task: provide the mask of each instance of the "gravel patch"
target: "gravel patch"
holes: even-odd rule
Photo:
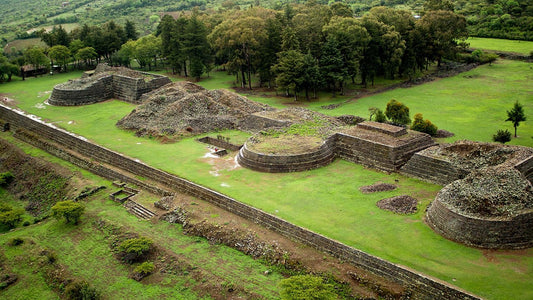
[[[417,210],[417,203],[418,203],[417,199],[407,195],[400,195],[402,196],[397,196],[380,200],[376,204],[380,209],[391,211],[398,214],[414,214]]]
[[[360,191],[364,193],[371,193],[378,192],[395,190],[397,187],[396,185],[385,183],[377,183],[368,186],[364,186],[360,188]]]

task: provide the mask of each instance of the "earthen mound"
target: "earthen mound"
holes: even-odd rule
[[[226,129],[237,129],[246,116],[254,113],[274,109],[266,105],[254,102],[235,93],[225,90],[209,90],[190,82],[177,82],[165,86],[155,91],[142,95],[143,104],[138,107],[116,124],[121,128],[136,131],[142,135],[148,134],[155,135],[181,135],[189,133],[197,134]]]
[[[438,200],[456,212],[466,215],[477,217],[511,217],[529,209],[533,209],[533,196],[531,183],[516,169],[502,165],[502,166],[491,167],[475,171],[471,173],[464,179],[455,181],[442,189],[437,196]]]
[[[400,214],[411,214],[417,212],[417,203],[418,203],[417,199],[407,195],[400,195],[402,196],[397,196],[380,200],[376,204],[379,208],[390,211]]]
[[[386,183],[377,183],[368,186],[364,186],[360,188],[360,191],[364,193],[371,193],[378,192],[395,190],[398,187],[394,185]]]

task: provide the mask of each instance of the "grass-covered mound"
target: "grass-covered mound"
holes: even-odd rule
[[[335,132],[335,130],[344,125],[342,121],[316,112],[301,108],[291,108],[287,109],[264,112],[260,114],[263,117],[284,122],[291,125],[287,127],[270,129],[258,133],[247,141],[247,147],[251,150],[261,153],[277,155],[281,154],[286,155],[291,155],[311,152],[320,147],[329,136]]]
[[[223,89],[215,90],[209,90],[190,82],[177,82],[163,87],[143,96],[143,104],[136,108],[128,115],[116,123],[121,129],[135,130],[139,136],[150,135],[167,135],[178,136],[204,133],[227,129],[236,129],[246,116],[258,112],[273,109],[266,105],[253,102],[244,97],[232,92]]]

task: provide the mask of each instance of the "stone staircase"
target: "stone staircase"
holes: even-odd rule
[[[124,207],[131,213],[141,219],[145,219],[146,220],[150,219],[155,216],[155,213],[151,211],[142,205],[130,199],[124,203]]]

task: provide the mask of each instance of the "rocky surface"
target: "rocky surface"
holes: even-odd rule
[[[368,186],[364,186],[360,188],[360,191],[364,193],[371,193],[378,192],[395,190],[397,187],[396,185],[385,183],[377,183]]]
[[[254,113],[274,109],[266,105],[254,102],[235,93],[225,90],[209,90],[190,82],[176,82],[142,96],[143,104],[134,110],[127,116],[120,120],[117,124],[120,128],[137,131],[138,135],[176,135],[197,134],[226,129],[239,129],[239,123],[247,116]]]
[[[533,208],[533,196],[531,183],[516,169],[501,164],[500,166],[490,167],[474,171],[464,179],[455,181],[442,189],[437,196],[438,200],[462,214],[479,217],[511,217]]]
[[[400,195],[402,196],[397,196],[380,200],[376,204],[379,208],[390,211],[400,214],[411,214],[417,212],[417,203],[418,203],[417,199],[407,195]]]

